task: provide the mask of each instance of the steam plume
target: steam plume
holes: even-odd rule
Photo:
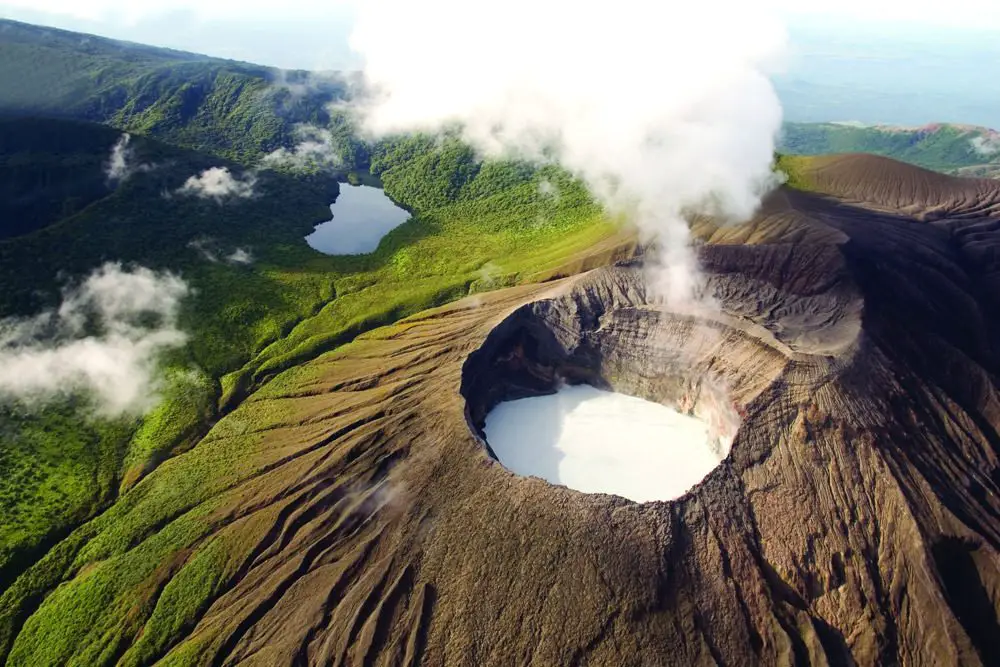
[[[130,146],[132,137],[129,133],[124,133],[114,145],[105,168],[105,174],[109,183],[113,185],[118,184],[126,180],[134,173],[151,171],[154,167],[146,163],[138,164],[133,164],[134,158],[133,151]]]
[[[155,403],[159,386],[156,374],[157,359],[163,351],[183,345],[187,338],[176,326],[181,299],[189,292],[186,284],[176,276],[140,268],[130,271],[110,262],[96,271],[76,288],[66,292],[59,308],[28,319],[8,319],[0,321],[0,397],[28,402],[44,402],[75,392],[84,391],[92,394],[101,413],[106,415],[141,414]]]
[[[581,3],[571,6],[555,0],[513,0],[503,3],[474,3],[451,0],[373,0],[360,6],[351,46],[365,58],[365,78],[373,97],[361,106],[365,127],[375,135],[408,130],[434,130],[459,122],[467,139],[486,155],[507,155],[541,161],[554,159],[586,181],[594,193],[614,211],[628,213],[646,234],[660,239],[665,267],[658,280],[666,295],[681,299],[691,295],[696,268],[688,244],[687,213],[704,212],[738,220],[752,215],[770,178],[775,138],[781,123],[781,108],[767,74],[783,51],[786,36],[781,26],[756,12],[722,0],[678,4],[625,0],[610,6]]]

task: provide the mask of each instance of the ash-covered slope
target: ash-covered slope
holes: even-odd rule
[[[923,169],[875,155],[857,153],[792,159],[803,161],[805,167],[798,170],[800,178],[812,189],[835,196],[844,200],[908,215],[923,220],[936,220],[944,217],[959,218],[975,218],[1000,214],[1000,181],[989,179],[961,178]]]
[[[342,665],[995,664],[1000,660],[1000,497],[995,289],[995,206],[928,221],[891,211],[862,191],[834,197],[783,190],[773,195],[757,220],[738,228],[698,224],[701,258],[722,313],[674,314],[649,300],[638,261],[538,285],[503,290],[422,314],[281,375],[223,420],[197,447],[158,468],[102,516],[54,549],[47,560],[64,564],[63,586],[30,572],[14,585],[43,589],[16,607],[0,604],[12,665],[72,660],[96,664],[338,664]],[[733,414],[740,421],[730,456],[704,482],[678,501],[640,505],[614,496],[588,495],[511,474],[492,458],[479,430],[490,406],[505,398],[550,391],[562,380],[584,381],[687,407],[698,415]],[[95,620],[81,600],[96,590],[112,612]]]

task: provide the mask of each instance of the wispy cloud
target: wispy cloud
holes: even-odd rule
[[[547,179],[544,179],[539,182],[538,191],[540,196],[544,198],[550,198],[556,201],[558,201],[560,197],[558,186]]]
[[[983,135],[972,138],[970,142],[974,150],[983,157],[991,157],[1000,153],[1000,134],[993,134],[991,135]]]
[[[224,262],[228,264],[247,266],[253,264],[255,259],[250,248],[236,247],[229,251],[217,240],[207,236],[203,236],[188,242],[188,247],[195,251],[205,260],[214,263]]]
[[[162,352],[184,345],[187,338],[177,325],[181,301],[188,292],[187,284],[174,274],[156,272],[140,267],[130,271],[110,262],[97,270],[78,286],[65,292],[60,308],[29,318],[0,320],[0,396],[34,406],[80,392],[91,395],[99,413],[105,415],[141,414],[155,404],[160,386],[157,371],[158,360]]]
[[[345,87],[349,87],[352,83],[352,77],[339,72],[326,72],[297,70],[293,71],[279,70],[274,72],[268,92],[272,93],[282,91],[288,93],[292,101],[297,101],[307,96],[317,94],[327,94],[339,98]]]
[[[204,259],[210,262],[215,263],[219,261],[218,253],[214,247],[214,242],[211,238],[205,237],[199,237],[188,243],[187,247],[196,251]]]
[[[213,167],[196,176],[191,176],[176,193],[183,196],[192,196],[204,199],[213,199],[219,203],[227,199],[248,199],[254,197],[257,178],[255,172],[247,172],[240,178],[234,177],[227,167]]]
[[[248,249],[242,248],[237,248],[225,258],[228,263],[242,265],[249,265],[254,262],[254,258],[252,254]]]
[[[124,179],[128,173],[128,166],[129,146],[131,139],[131,134],[125,133],[120,138],[117,143],[113,146],[110,159],[107,165],[106,174],[109,180],[114,181],[119,181]]]
[[[110,184],[118,184],[126,180],[134,173],[151,171],[154,166],[144,163],[134,164],[134,152],[131,146],[132,136],[128,133],[124,133],[112,147],[109,159],[105,166],[105,174]]]
[[[262,166],[277,169],[286,169],[292,171],[328,171],[342,166],[342,161],[334,143],[334,138],[330,130],[312,125],[302,124],[295,127],[295,137],[298,142],[293,148],[281,148],[265,156],[262,160]]]

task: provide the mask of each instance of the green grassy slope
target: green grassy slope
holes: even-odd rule
[[[827,154],[861,152],[877,154],[945,173],[967,173],[988,176],[1000,173],[1000,149],[993,153],[976,149],[974,141],[989,141],[1000,147],[997,134],[988,129],[946,124],[933,125],[920,128],[902,128],[883,126],[861,126],[831,123],[785,123],[779,146],[781,152],[794,155],[823,155]]]
[[[0,21],[0,194],[6,194],[0,213],[8,238],[0,238],[0,317],[31,315],[59,304],[60,290],[110,260],[178,273],[193,289],[182,305],[181,326],[190,336],[189,345],[162,358],[163,392],[159,405],[143,418],[97,418],[83,396],[42,407],[0,403],[0,662],[107,664],[131,641],[152,610],[142,606],[145,575],[161,566],[197,532],[196,515],[156,532],[192,502],[210,501],[216,485],[240,470],[244,450],[238,441],[206,447],[200,440],[213,425],[237,408],[241,419],[265,421],[276,417],[247,408],[243,400],[285,370],[350,341],[362,332],[470,293],[542,278],[617,231],[580,184],[558,169],[480,160],[455,137],[399,137],[370,145],[357,140],[346,117],[327,110],[326,102],[344,94],[343,80],[310,81],[305,95],[274,84],[296,74]],[[414,214],[411,221],[392,231],[370,255],[330,257],[314,252],[304,241],[338,192],[334,175],[259,172],[254,199],[217,202],[170,195],[189,177],[209,167],[226,166],[236,175],[258,165],[261,155],[294,142],[294,125],[302,121],[330,128],[347,168],[368,169],[383,181],[387,194]],[[222,582],[227,546],[213,542],[165,597],[166,603],[128,658],[139,664],[158,653]],[[150,165],[113,188],[104,178],[104,165],[122,128],[132,132],[131,163]],[[220,260],[239,247],[251,251],[255,262],[244,266]],[[173,471],[151,486],[143,481],[165,468]],[[156,544],[142,544],[152,525]]]
[[[134,162],[155,165],[79,211],[35,232],[0,242],[0,316],[30,314],[57,303],[63,276],[79,278],[109,259],[177,272],[195,289],[184,305],[181,323],[192,342],[163,361],[167,384],[162,403],[144,419],[96,420],[74,403],[29,411],[12,404],[0,408],[0,582],[0,656],[6,655],[20,626],[54,584],[73,572],[59,554],[91,531],[91,517],[116,534],[132,529],[105,512],[121,502],[117,499],[176,454],[191,448],[216,420],[281,371],[352,340],[358,333],[470,293],[528,280],[612,234],[615,230],[579,183],[556,169],[497,162],[483,164],[458,140],[411,137],[386,141],[373,148],[372,169],[384,182],[387,194],[413,212],[413,219],[390,233],[371,255],[328,257],[311,250],[302,238],[325,217],[336,187],[331,177],[260,173],[257,198],[223,203],[164,196],[204,167],[227,165],[238,175],[242,167],[205,154],[177,149],[136,134],[132,143]],[[52,649],[57,662],[71,658],[64,650],[93,636],[89,624],[62,626],[75,612],[58,608],[51,617]],[[91,609],[116,623],[125,609],[106,605],[103,591],[66,601],[74,610]],[[256,261],[249,267],[208,260],[192,241],[221,256],[238,247],[251,249]],[[226,464],[183,472],[191,478],[224,473]],[[173,512],[173,500],[149,498],[157,515]],[[103,155],[111,148],[104,128],[92,127]],[[100,585],[128,592],[132,582],[113,577]],[[165,552],[154,550],[143,555],[143,566],[156,567]],[[167,532],[162,538],[168,550],[186,538]],[[559,197],[541,194],[543,180],[557,187]],[[36,664],[45,657],[29,652],[25,662],[12,659],[13,664]],[[88,665],[102,662],[88,653]]]
[[[227,164],[215,157],[173,148],[136,135],[131,144],[133,163],[153,166],[73,212],[32,233],[0,241],[0,317],[30,315],[58,305],[61,287],[92,272],[107,260],[178,272],[196,289],[183,314],[183,327],[194,335],[190,346],[169,362],[176,370],[167,386],[168,400],[143,422],[96,420],[70,405],[56,405],[38,413],[13,405],[0,406],[0,551],[0,588],[55,535],[89,517],[114,496],[126,468],[148,469],[171,450],[184,445],[213,414],[219,375],[238,367],[249,355],[313,312],[318,302],[330,295],[328,284],[319,278],[297,280],[290,290],[262,268],[207,261],[194,242],[223,256],[242,246],[264,261],[291,266],[315,254],[301,241],[315,223],[328,216],[327,205],[336,195],[336,183],[324,179],[263,173],[258,183],[259,199],[224,203],[165,195],[202,170]],[[102,164],[121,133],[101,126],[36,119],[0,121],[0,131],[22,138],[9,154],[0,151],[0,165],[20,161],[18,169],[0,170],[0,191],[18,190],[26,172],[65,187],[45,190],[50,210],[66,212],[67,201],[77,201],[73,189],[89,185],[94,171],[103,180]],[[68,147],[80,163],[77,183],[71,177],[73,169],[54,159],[51,149]]]

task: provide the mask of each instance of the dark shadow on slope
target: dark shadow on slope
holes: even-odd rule
[[[974,559],[975,546],[959,538],[949,537],[935,544],[931,550],[951,608],[967,633],[984,664],[991,665],[1000,665],[1000,626],[995,603],[984,586]]]

